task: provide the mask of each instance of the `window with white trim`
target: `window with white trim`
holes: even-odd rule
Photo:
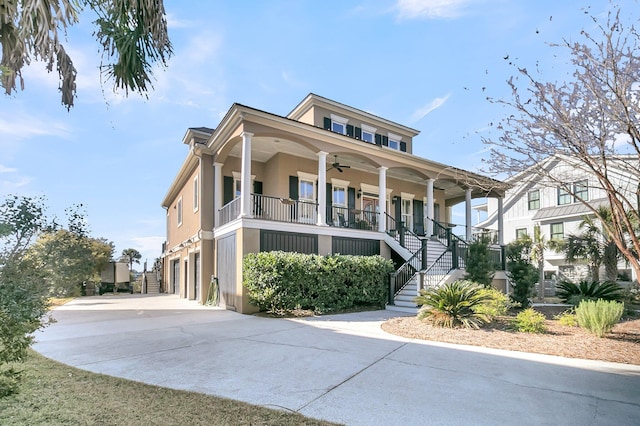
[[[395,150],[400,150],[400,146],[401,136],[392,133],[388,133],[388,147]]]
[[[242,190],[242,186],[241,179],[239,178],[235,179],[234,180],[234,198],[239,198],[241,195]]]
[[[411,229],[413,228],[413,216],[412,203],[412,199],[407,199],[403,198],[401,201],[401,216],[403,221],[405,225]]]
[[[558,205],[562,205],[571,204],[572,202],[572,197],[570,193],[560,186],[558,189],[558,199],[557,203]]]
[[[177,226],[181,226],[183,220],[182,203],[182,197],[180,197],[177,202],[176,207],[177,213],[176,211],[177,221]]]
[[[299,182],[299,199],[303,201],[315,202],[315,190],[314,186],[315,186],[313,181],[305,180],[300,179]]]
[[[348,122],[348,119],[332,114],[330,115],[331,121],[331,130],[334,132],[342,134],[346,134],[346,126]]]
[[[333,191],[332,198],[332,205],[339,207],[347,207],[347,197],[346,199],[347,192],[347,188],[340,186],[333,186],[332,193]]]
[[[195,213],[199,208],[199,192],[198,177],[197,175],[194,179],[193,184],[193,209]]]
[[[579,202],[579,200],[587,201],[589,200],[588,187],[588,180],[584,180],[578,181],[574,183],[573,188],[576,201],[577,202]]]
[[[550,239],[553,240],[564,240],[564,228],[563,223],[553,223],[551,224],[550,225]]]
[[[540,191],[537,189],[528,192],[528,210],[536,210],[540,208]]]
[[[371,143],[375,143],[375,134],[377,129],[367,125],[363,124],[362,123],[361,130],[361,139],[366,142]]]

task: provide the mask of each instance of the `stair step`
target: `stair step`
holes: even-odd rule
[[[418,310],[417,308],[413,307],[414,308],[395,305],[387,305],[385,308],[386,310],[391,311],[417,314]]]

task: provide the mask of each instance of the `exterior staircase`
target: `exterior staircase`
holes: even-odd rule
[[[386,310],[415,313],[419,310],[413,299],[418,295],[418,283],[421,279],[421,288],[436,287],[459,278],[463,274],[460,268],[464,267],[463,252],[467,243],[451,235],[450,231],[434,222],[435,230],[434,236],[429,238],[419,237],[407,229],[403,229],[401,224],[392,224],[394,229],[402,229],[401,233],[389,233],[385,239],[387,245],[406,261],[390,278],[390,291],[393,297],[386,306]]]
[[[144,273],[144,278],[146,282],[146,294],[160,294],[160,284],[158,280],[157,275],[155,271],[154,271]]]

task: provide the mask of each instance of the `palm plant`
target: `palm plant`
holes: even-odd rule
[[[435,289],[424,289],[420,291],[420,295],[414,299],[417,304],[422,306],[418,314],[418,319],[429,319],[435,326],[451,328],[478,328],[483,324],[491,321],[485,313],[475,312],[474,308],[488,302],[491,297],[487,293],[482,291],[482,287],[471,281],[459,280]]]
[[[605,280],[610,281],[615,281],[617,277],[618,267],[617,269],[618,260],[622,258],[622,254],[611,237],[607,232],[602,222],[612,222],[611,211],[608,207],[600,207],[598,210],[598,219],[588,216],[583,219],[578,228],[585,231],[578,235],[570,235],[564,243],[557,246],[556,250],[564,253],[567,261],[571,263],[577,262],[581,260],[585,260],[589,266],[591,280],[596,282],[599,278],[600,267],[604,265],[605,271]]]
[[[567,281],[562,281],[557,284],[556,295],[564,302],[577,306],[583,300],[599,300],[620,301],[623,297],[622,288],[614,282],[608,282],[588,281],[584,280],[577,284]]]
[[[141,254],[136,249],[132,248],[127,248],[129,249],[124,249],[122,252],[122,259],[126,261],[128,263],[130,272],[132,272],[132,267],[134,262],[135,263],[140,264]]]

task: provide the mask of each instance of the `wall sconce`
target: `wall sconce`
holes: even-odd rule
[[[391,202],[392,204],[396,204],[396,201],[399,200],[400,197],[399,196],[395,196],[391,198]]]
[[[357,198],[360,199],[362,195],[362,191],[360,188],[357,192]]]

